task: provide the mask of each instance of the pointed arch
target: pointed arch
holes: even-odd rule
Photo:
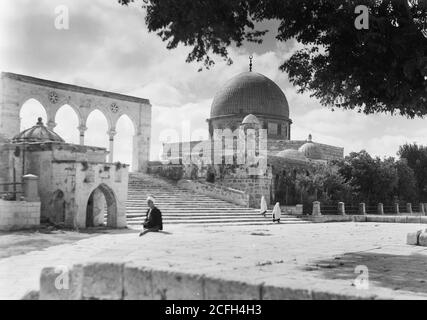
[[[38,117],[41,117],[46,125],[48,119],[47,112],[45,107],[35,98],[30,98],[23,103],[21,107],[19,112],[20,124],[20,131],[30,128],[36,125]]]
[[[101,184],[93,190],[89,197],[87,201],[86,218],[86,227],[91,227],[96,226],[99,222],[104,220],[104,216],[106,212],[106,223],[107,227],[113,228],[117,227],[117,202],[116,197],[114,192],[107,184]]]
[[[107,118],[101,110],[95,108],[89,115],[86,120],[86,124],[87,130],[85,136],[85,145],[101,147],[104,148],[109,149],[109,138],[107,133],[110,129],[109,123]]]
[[[136,129],[132,120],[126,115],[122,115],[118,120],[115,125],[115,129],[117,133],[114,140],[114,161],[123,163],[130,164],[133,171],[133,155],[133,151],[134,147],[133,142],[134,135],[136,134]]]
[[[79,116],[78,115],[74,108],[67,104],[66,105],[61,106],[56,113],[55,118],[56,127],[55,127],[54,131],[58,134],[68,143],[79,144],[79,138],[80,140],[78,128],[80,124]]]

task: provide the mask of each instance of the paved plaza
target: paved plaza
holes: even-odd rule
[[[14,252],[11,256],[0,259],[0,299],[21,299],[29,290],[39,290],[39,276],[43,267],[66,266],[89,261],[130,262],[143,266],[220,277],[226,279],[241,280],[249,283],[260,282],[270,285],[313,290],[317,288],[330,293],[368,298],[416,298],[427,299],[427,248],[406,245],[406,233],[422,228],[426,225],[406,224],[353,223],[330,223],[328,224],[241,226],[174,226],[167,228],[171,234],[153,233],[139,239],[137,230],[125,230],[83,235],[84,239],[72,242],[67,238],[67,243],[33,250],[21,254]],[[356,271],[357,266],[366,266],[369,273],[369,289],[355,287]],[[1,234],[0,243],[4,243],[10,235]],[[20,235],[14,235],[15,240]]]

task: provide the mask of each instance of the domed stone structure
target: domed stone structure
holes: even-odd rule
[[[260,123],[258,119],[255,115],[251,114],[243,118],[242,125],[259,125]]]
[[[323,155],[321,150],[318,145],[316,145],[312,140],[312,138],[311,133],[306,143],[299,148],[299,152],[303,154],[306,157],[313,160],[319,160],[323,159]]]
[[[65,141],[57,134],[53,131],[44,126],[42,118],[38,118],[37,124],[33,127],[23,131],[12,139],[12,143],[28,142],[26,143],[41,142],[53,142],[64,143]]]
[[[308,160],[306,156],[304,154],[297,150],[293,149],[287,149],[285,150],[280,152],[275,156],[289,160],[305,162]]]
[[[261,74],[253,72],[244,72],[229,80],[216,94],[212,103],[210,119],[208,120],[211,137],[215,129],[227,129],[236,130],[247,115],[251,114],[257,117],[260,122],[262,128],[268,130],[268,137],[271,139],[279,139],[290,140],[290,127],[292,122],[289,118],[289,106],[286,98],[282,90],[273,81]]]

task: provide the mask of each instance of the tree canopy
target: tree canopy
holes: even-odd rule
[[[326,106],[334,108],[354,109],[367,114],[378,112],[390,112],[412,117],[427,115],[427,0],[157,0],[143,0],[147,11],[146,22],[149,31],[157,33],[171,50],[181,44],[192,47],[186,62],[200,62],[207,68],[214,66],[212,55],[221,57],[231,65],[228,47],[232,45],[241,46],[246,42],[261,43],[268,30],[257,30],[257,22],[268,20],[280,21],[277,36],[278,41],[296,40],[304,46],[280,66],[281,70],[288,73],[290,81],[302,92],[308,92]],[[360,30],[355,27],[355,20],[358,16],[354,9],[361,4],[369,7],[369,28]],[[118,0],[121,4],[126,5],[135,0]]]
[[[414,144],[405,144],[399,148],[398,154],[402,160],[405,160],[407,164],[413,171],[415,176],[418,192],[418,197],[420,200],[427,201],[427,147]]]

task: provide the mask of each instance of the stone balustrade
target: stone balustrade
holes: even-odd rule
[[[242,206],[249,207],[250,203],[250,196],[243,191],[215,184],[193,180],[181,180],[178,182],[178,186],[191,191],[213,197],[214,198],[231,202]]]
[[[387,211],[385,214],[384,203],[377,203],[377,215],[381,215],[390,214],[400,216],[398,215],[419,216],[425,216],[427,213],[427,204],[423,203],[420,203],[416,210],[413,209],[412,203],[407,203],[404,212],[400,210],[399,203],[394,203],[391,207],[387,207]],[[313,207],[312,216],[322,216],[321,203],[318,201],[313,202]],[[359,203],[358,211],[356,207],[350,212],[355,212],[356,209],[358,214],[354,213],[351,214],[358,215],[367,215],[366,204],[364,203]],[[346,210],[346,206],[344,202],[339,202],[337,206],[336,214],[344,216],[347,215]],[[327,210],[331,211],[330,209]]]

